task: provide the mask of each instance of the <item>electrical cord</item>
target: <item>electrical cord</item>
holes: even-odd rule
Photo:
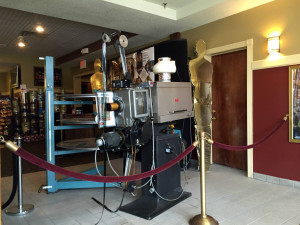
[[[97,161],[97,157],[98,147],[95,152],[95,167],[97,172],[99,176],[103,176],[102,175],[98,168]],[[108,183],[116,187],[121,188],[121,187],[113,183]],[[106,153],[108,157],[108,153],[106,151]],[[111,167],[114,172],[115,172],[113,168]],[[111,166],[110,162],[109,160],[109,163]],[[115,175],[120,176],[118,174]]]
[[[189,122],[189,127],[190,129],[189,128],[190,136],[190,143],[193,143],[192,136],[192,120],[190,116],[189,120],[190,124]],[[188,159],[186,163],[185,168],[186,170],[188,166],[189,165],[191,160],[192,154],[188,154],[190,155],[185,158],[189,158]]]
[[[165,198],[158,193],[155,188],[152,182],[152,181],[151,179],[151,184],[155,194],[160,198],[166,201],[169,201],[170,202],[178,200],[184,193],[185,191],[183,187],[183,189],[179,196],[173,199],[171,199]]]
[[[119,206],[116,210],[112,210],[106,206],[105,202],[106,196],[106,183],[104,183],[103,192],[103,203],[102,203],[95,198],[94,197],[90,198],[95,201],[95,202],[101,206],[102,206],[102,211],[101,216],[99,220],[95,225],[99,224],[99,223],[101,220],[103,216],[104,210],[105,209],[110,212],[112,213],[116,213],[122,206],[125,194],[125,192],[127,191],[123,190],[123,195]],[[107,153],[104,157],[104,176],[106,176],[106,161],[107,161],[106,159],[108,155]],[[105,150],[105,145],[104,147],[104,152]]]
[[[105,206],[106,190],[106,183],[104,183],[103,195],[103,199],[102,210],[100,218],[96,224],[94,225],[98,225],[102,219],[104,212],[105,207],[103,206]],[[106,176],[106,158],[104,155],[104,176]],[[104,146],[104,152],[105,150],[105,144]],[[94,200],[93,197],[92,199]]]
[[[176,73],[178,77],[180,82],[182,81],[180,76],[178,72],[178,70],[176,70]]]
[[[115,174],[116,176],[120,176],[119,175],[114,169],[110,161],[108,152],[106,152],[107,160],[110,166],[110,167]]]
[[[158,193],[154,186],[153,181],[151,176],[151,180],[150,185],[153,189],[154,193],[160,198],[166,201],[175,201],[177,200],[184,194],[185,190],[185,186],[182,188],[182,192],[179,195],[179,196],[173,199],[169,199],[162,196]],[[178,155],[176,153],[176,151],[172,151],[172,153],[174,153],[177,157]],[[187,178],[185,174],[185,178],[186,182],[185,185],[188,183],[187,180]],[[171,145],[172,148],[175,149],[175,147]],[[180,166],[179,163],[178,161],[178,166]],[[185,167],[184,169],[184,174],[185,172]]]
[[[93,197],[91,199],[93,200],[98,204],[111,213],[115,213],[119,211],[122,206],[126,191],[124,189],[123,192],[122,198],[120,204],[116,210],[112,210],[105,205],[103,204],[99,201]]]

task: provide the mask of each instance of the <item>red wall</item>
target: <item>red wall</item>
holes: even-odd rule
[[[280,67],[278,68],[265,69],[253,71],[253,125],[254,143],[265,136],[279,124],[281,120],[289,110],[289,88],[288,84],[289,76],[289,67]],[[293,143],[289,143],[288,136],[288,120],[275,135],[266,142],[254,149],[254,172],[292,180],[300,181],[300,144]]]

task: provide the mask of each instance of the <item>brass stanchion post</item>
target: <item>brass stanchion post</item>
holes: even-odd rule
[[[201,137],[200,156],[199,167],[201,168],[200,170],[201,176],[200,174],[200,179],[201,199],[201,214],[194,216],[189,222],[190,225],[218,225],[219,223],[212,217],[206,214],[206,191],[205,172],[205,133],[203,132],[201,132]]]
[[[22,182],[23,184],[22,177],[22,160],[20,156],[18,156],[18,164],[19,168],[18,177],[18,205],[11,206],[10,208],[6,209],[5,213],[8,215],[15,216],[21,216],[25,215],[29,213],[34,210],[34,205],[30,204],[23,204],[23,187]],[[18,147],[21,147],[21,142],[22,138],[20,137],[16,137],[15,139],[18,145]]]

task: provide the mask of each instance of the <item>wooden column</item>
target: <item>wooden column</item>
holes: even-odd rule
[[[170,40],[174,40],[181,39],[181,33],[179,32],[177,32],[170,35]]]

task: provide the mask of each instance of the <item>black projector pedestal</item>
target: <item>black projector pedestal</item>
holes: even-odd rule
[[[178,163],[168,169],[152,177],[153,185],[158,194],[164,198],[175,201],[169,201],[161,199],[156,193],[152,191],[150,193],[150,188],[149,183],[142,188],[142,194],[140,198],[120,208],[120,210],[139,217],[149,220],[164,212],[175,205],[191,196],[191,193],[182,191],[181,185],[180,172],[181,170],[180,163]],[[164,126],[155,126],[155,150],[155,158],[154,159],[156,167],[161,166],[175,158],[175,157],[181,153],[181,140],[179,134],[161,133],[161,131]],[[144,147],[141,151],[142,156],[141,160],[142,172],[151,170],[153,150],[151,142]],[[150,179],[148,178],[142,180],[142,184],[144,184]]]

